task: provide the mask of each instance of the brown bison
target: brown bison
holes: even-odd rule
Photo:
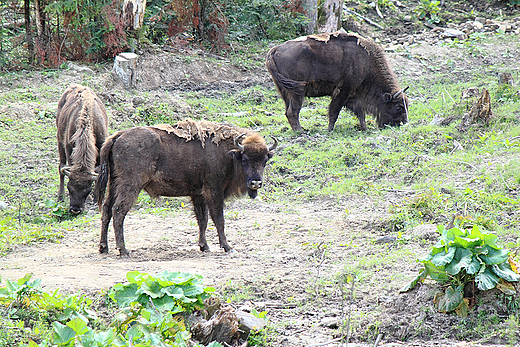
[[[57,130],[57,138],[60,160],[59,164],[60,184],[57,200],[62,201],[64,192],[64,176],[68,176],[69,180],[67,186],[70,198],[70,204],[69,211],[73,214],[78,214],[82,212],[87,197],[92,189],[92,182],[96,180],[95,167],[99,160],[99,151],[108,135],[108,120],[105,107],[90,88],[73,83],[65,92],[59,100],[56,120]]]
[[[370,113],[375,117],[379,128],[389,125],[399,125],[407,122],[408,101],[389,65],[383,50],[372,41],[353,34],[336,32],[331,34],[310,35],[286,42],[271,49],[268,54],[266,64],[275,84],[285,103],[285,114],[293,131],[302,131],[299,119],[299,114],[305,96],[311,97],[332,96],[328,111],[329,121],[328,131],[332,131],[342,106],[352,110],[359,120],[361,129],[366,131],[365,114]]]
[[[117,248],[121,256],[127,256],[128,252],[125,247],[123,228],[124,218],[136,201],[141,190],[145,190],[151,197],[164,196],[190,196],[199,228],[199,245],[201,251],[210,251],[205,236],[208,219],[208,211],[217,229],[220,245],[226,252],[231,250],[224,232],[224,218],[223,214],[224,200],[231,196],[240,196],[246,193],[252,198],[257,197],[257,191],[262,185],[262,176],[268,159],[272,157],[278,141],[269,147],[261,136],[257,133],[223,124],[201,121],[186,120],[173,125],[165,125],[130,128],[116,133],[108,138],[101,150],[100,159],[100,171],[95,190],[99,207],[102,205],[102,221],[100,245],[99,249],[102,254],[108,252],[107,233],[109,223],[112,217]],[[104,198],[108,183],[108,196]]]

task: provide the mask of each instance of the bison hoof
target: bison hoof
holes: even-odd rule
[[[199,245],[201,253],[202,252],[210,252],[210,249],[208,245],[207,244],[205,245]]]
[[[129,258],[129,253],[126,249],[122,248],[124,249],[119,249],[119,254],[121,258]]]
[[[106,253],[108,253],[108,249],[109,250],[107,245],[104,245],[100,244],[99,248],[99,252],[103,254]]]

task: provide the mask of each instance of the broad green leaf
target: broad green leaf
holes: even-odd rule
[[[511,282],[515,282],[520,280],[520,275],[511,270],[509,263],[505,262],[504,263],[492,265],[492,269],[495,274],[507,281]]]
[[[98,332],[94,334],[94,341],[95,341],[101,346],[110,346],[113,341],[115,340],[116,336],[116,334],[113,328],[111,328],[107,330],[102,332]]]
[[[494,274],[494,273],[489,267],[485,267],[485,270],[477,274],[475,278],[475,281],[477,284],[478,289],[482,290],[486,290],[493,289],[496,285],[499,282],[500,278]]]
[[[494,249],[500,249],[500,247],[496,245],[498,238],[497,236],[493,234],[489,234],[485,233],[483,236],[484,244]]]
[[[420,282],[422,283],[426,278],[428,274],[427,269],[428,268],[423,268],[419,273],[419,275],[412,281],[407,285],[400,289],[399,292],[402,293],[407,292],[412,289]]]
[[[56,344],[63,345],[68,344],[76,335],[76,334],[73,329],[56,321],[52,323],[52,324],[54,328],[54,337],[53,335],[54,341],[52,341]]]
[[[167,295],[162,296],[164,297],[154,299],[152,300],[154,304],[156,309],[162,312],[166,311],[170,311],[174,308],[176,304],[176,300],[172,297]]]
[[[203,286],[199,285],[190,285],[184,286],[186,285],[180,285],[182,286],[178,286],[183,290],[185,296],[188,297],[193,297],[197,295],[201,294],[205,291],[204,290]]]
[[[477,255],[473,255],[470,263],[466,268],[466,273],[470,275],[476,274],[480,269],[482,264],[478,256]]]
[[[156,281],[155,280],[151,280],[145,282],[141,284],[141,288],[135,293],[139,294],[144,293],[151,297],[152,298],[156,298],[161,297],[164,295],[164,291],[162,286]]]
[[[73,329],[76,334],[79,335],[85,334],[89,329],[86,322],[83,319],[79,318],[74,318],[73,320],[69,321],[66,325],[72,329]]]
[[[473,254],[470,250],[462,248],[456,248],[455,255],[450,263],[445,266],[446,272],[449,274],[454,275],[458,274],[461,270],[466,268],[471,262]]]
[[[463,300],[463,286],[457,286],[455,289],[453,286],[449,286],[446,290],[444,294],[436,297],[434,302],[435,306],[439,312],[449,312],[453,311],[460,305]]]
[[[129,271],[126,276],[129,282],[129,283],[134,284],[132,283],[139,284],[140,284],[152,278],[151,277],[150,275],[146,273],[142,273],[138,271]]]
[[[436,266],[444,266],[450,262],[451,262],[455,255],[456,247],[449,247],[448,252],[443,251],[443,252],[438,253],[431,258],[431,263],[435,265]]]
[[[464,230],[462,230],[457,227],[454,227],[446,231],[446,237],[448,240],[453,241],[458,237],[461,237],[466,236]],[[451,242],[450,241],[450,246],[451,244]]]
[[[487,255],[481,255],[480,258],[488,265],[503,263],[503,262],[507,261],[509,255],[509,251],[506,249],[496,249],[486,246],[486,247],[488,251]]]
[[[138,289],[138,285],[135,283],[127,285],[115,285],[110,297],[117,303],[119,307],[129,306],[132,302],[136,302],[138,300],[138,296],[136,293]]]
[[[482,240],[477,238],[459,237],[458,236],[455,240],[455,242],[457,245],[457,246],[468,249],[468,248],[472,248],[481,244],[482,242]]]
[[[182,289],[178,287],[172,286],[165,288],[165,294],[172,297],[179,299],[183,297],[184,295],[184,293]]]
[[[444,282],[449,280],[449,276],[446,273],[444,266],[438,267],[433,264],[430,262],[425,262],[424,265],[429,276],[434,280],[440,282]]]

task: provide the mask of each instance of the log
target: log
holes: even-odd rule
[[[113,71],[118,78],[122,81],[126,89],[131,89],[136,87],[137,64],[137,60],[138,56],[134,53],[120,53],[115,59],[114,64]]]
[[[198,323],[192,326],[190,330],[194,339],[206,345],[213,341],[219,342],[223,344],[234,345],[238,344],[238,340],[240,339],[239,324],[237,316],[235,314],[235,309],[229,306],[228,307],[224,307],[217,311],[211,319],[207,321]]]

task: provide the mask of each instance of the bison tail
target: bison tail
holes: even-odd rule
[[[267,58],[266,63],[267,68],[280,92],[282,93],[283,90],[287,90],[292,92],[298,95],[304,95],[306,82],[302,81],[296,81],[289,78],[283,75],[279,70],[273,56],[274,52],[270,51]]]
[[[101,149],[100,154],[100,164],[99,173],[94,190],[94,193],[97,198],[98,209],[101,209],[103,202],[110,175],[110,166],[112,146],[116,142],[117,138],[121,135],[121,132],[118,132],[107,139]]]

